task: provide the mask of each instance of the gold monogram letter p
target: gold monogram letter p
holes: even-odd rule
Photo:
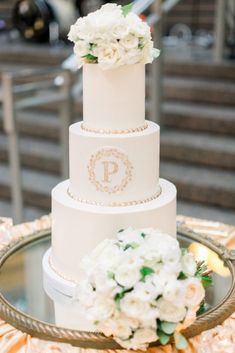
[[[118,171],[118,164],[116,162],[110,161],[102,161],[102,163],[104,167],[104,173],[103,182],[109,183],[111,182],[110,177],[112,175],[116,174]]]

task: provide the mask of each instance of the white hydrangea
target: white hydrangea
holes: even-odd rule
[[[68,36],[68,39],[74,43],[74,52],[77,58],[79,68],[85,63],[97,63],[103,69],[110,69],[125,65],[131,65],[139,63],[145,64],[150,63],[161,54],[159,50],[153,48],[153,42],[151,38],[151,34],[150,27],[135,14],[133,13],[124,14],[121,6],[116,4],[105,4],[98,10],[89,14],[85,17],[78,19],[75,24],[71,26]]]
[[[175,323],[175,328],[184,327],[195,320],[197,311],[206,293],[199,278],[194,277],[196,269],[196,264],[191,254],[186,251],[182,252],[176,239],[158,230],[151,229],[134,229],[130,228],[119,231],[115,239],[107,239],[101,242],[91,254],[83,259],[81,266],[84,274],[84,280],[80,282],[76,290],[75,299],[78,299],[87,314],[87,318],[95,324],[98,331],[102,332],[107,336],[113,336],[116,341],[126,349],[136,349],[145,350],[150,343],[159,339],[158,335],[161,330],[161,323]]]

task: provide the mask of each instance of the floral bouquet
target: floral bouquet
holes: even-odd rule
[[[82,262],[85,277],[77,287],[76,296],[86,311],[88,319],[92,321],[98,330],[108,336],[112,336],[123,348],[145,350],[151,342],[159,341],[164,346],[174,337],[177,349],[182,349],[187,345],[187,341],[180,332],[194,322],[198,311],[203,303],[205,295],[204,286],[211,285],[211,279],[207,274],[205,266],[201,264],[197,265],[192,254],[185,249],[180,249],[178,241],[174,238],[157,230],[151,229],[135,230],[131,228],[119,231],[116,239],[107,239],[100,243],[90,256],[86,256]]]
[[[98,10],[85,17],[80,17],[74,25],[72,25],[68,36],[70,41],[75,42],[74,50],[80,68],[85,63],[97,63],[103,69],[115,68],[124,65],[130,65],[140,63],[150,63],[160,54],[159,50],[153,48],[153,43],[151,36],[150,27],[135,14],[131,12],[132,5],[121,6],[116,4],[109,3],[104,5]]]

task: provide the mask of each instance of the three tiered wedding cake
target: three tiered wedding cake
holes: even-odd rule
[[[103,239],[114,236],[119,230],[130,226],[134,228],[157,228],[175,237],[176,233],[176,187],[167,180],[159,179],[159,139],[160,129],[158,125],[145,119],[145,64],[153,60],[151,54],[153,50],[149,27],[132,13],[122,16],[127,25],[121,24],[120,20],[116,26],[111,28],[112,16],[118,6],[109,4],[101,9],[97,19],[93,14],[81,19],[72,27],[70,36],[75,42],[75,51],[83,65],[83,121],[70,125],[70,149],[69,153],[70,165],[70,179],[59,184],[52,190],[52,247],[49,257],[50,267],[59,278],[78,283],[80,276],[79,264],[83,256],[90,253]],[[99,27],[104,36],[101,47],[97,29],[91,27]],[[109,45],[103,45],[111,35],[116,36],[116,43],[113,38]],[[91,35],[98,37],[97,42]]]
[[[131,5],[123,7],[113,4],[106,4],[98,11],[78,20],[71,28],[68,38],[75,43],[75,52],[79,65],[83,67],[83,121],[72,125],[70,129],[70,179],[59,184],[52,190],[52,247],[44,257],[44,288],[54,303],[56,325],[86,331],[97,331],[114,340],[124,349],[146,350],[150,343],[165,345],[174,340],[177,350],[187,347],[187,342],[181,332],[196,320],[199,309],[203,308],[205,296],[205,286],[212,282],[204,263],[197,264],[192,254],[185,249],[181,249],[176,238],[176,187],[165,179],[159,179],[159,126],[153,122],[145,120],[145,64],[152,62],[159,52],[154,50],[149,26],[136,15],[130,12]]]

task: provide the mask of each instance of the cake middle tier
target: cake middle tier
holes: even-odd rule
[[[159,179],[159,136],[160,130],[159,126],[152,122],[147,122],[147,128],[139,132],[124,134],[106,134],[89,132],[83,129],[83,123],[75,123],[70,128],[70,183],[68,192],[73,199],[88,203],[107,206],[114,205],[129,205],[136,204],[152,200],[160,194]]]

